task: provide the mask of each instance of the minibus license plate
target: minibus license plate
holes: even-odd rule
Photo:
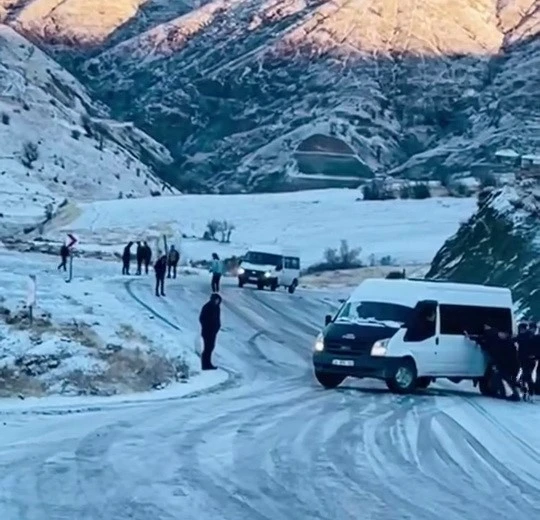
[[[345,360],[339,359],[335,359],[331,361],[333,365],[342,366],[354,366],[354,361],[352,360]]]

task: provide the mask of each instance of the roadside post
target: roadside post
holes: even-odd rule
[[[27,300],[28,314],[29,321],[31,326],[33,323],[33,310],[36,303],[36,275],[29,275],[28,286]]]
[[[69,259],[69,276],[67,280],[66,278],[66,283],[72,282],[71,281],[73,277],[73,246],[78,242],[78,238],[74,235],[70,233],[67,234],[68,239],[67,246],[70,252]]]

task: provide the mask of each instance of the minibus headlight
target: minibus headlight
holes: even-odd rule
[[[380,356],[378,357],[386,356],[387,352],[387,348],[389,341],[388,339],[382,339],[384,340],[379,340],[374,343],[371,350],[371,356]]]
[[[239,275],[243,275],[245,273],[245,269],[241,267],[239,267],[237,271],[238,276]]]
[[[324,338],[322,333],[319,333],[319,334],[316,339],[314,346],[314,350],[317,352],[322,352],[324,349]]]
[[[266,278],[270,278],[272,275],[273,274],[269,271],[268,271],[264,273],[264,277]]]

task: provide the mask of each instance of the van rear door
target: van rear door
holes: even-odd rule
[[[298,257],[288,256],[284,256],[284,261],[282,273],[280,273],[280,285],[288,287],[293,283],[293,281],[299,277],[300,267],[300,260]]]

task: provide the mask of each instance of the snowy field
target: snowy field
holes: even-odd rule
[[[129,240],[139,240],[166,234],[173,243],[179,244],[185,260],[208,259],[214,250],[224,257],[242,254],[253,244],[276,244],[299,251],[304,267],[320,262],[327,247],[339,247],[341,238],[348,240],[350,247],[361,247],[363,260],[373,254],[377,259],[389,255],[399,264],[428,263],[446,239],[456,231],[460,223],[475,211],[476,199],[434,198],[428,200],[358,201],[359,191],[334,189],[281,194],[245,195],[187,195],[175,197],[136,199],[98,202],[80,205],[81,215],[70,223],[48,230],[47,237],[52,240],[64,240],[65,232],[73,232],[79,236],[81,249],[121,252],[123,245]],[[230,245],[200,240],[211,219],[227,220],[235,225]],[[182,235],[197,238],[180,239]]]
[[[382,520],[411,517],[416,520],[517,518],[538,518],[540,499],[540,408],[535,404],[506,402],[482,397],[470,384],[439,383],[416,395],[400,396],[390,394],[382,383],[365,380],[345,382],[338,390],[326,391],[313,381],[311,356],[313,341],[327,313],[335,304],[330,293],[300,290],[294,294],[236,288],[231,280],[224,280],[223,326],[213,360],[221,369],[214,375],[193,375],[188,382],[149,394],[102,398],[89,396],[0,401],[0,466],[0,519],[13,520],[103,519],[108,520],[213,520],[220,519],[281,520],[342,519],[375,518]],[[11,302],[24,300],[24,277],[29,273],[37,274],[39,310],[50,309],[54,322],[63,315],[91,321],[96,331],[112,340],[121,324],[127,323],[171,354],[186,354],[193,349],[198,313],[209,292],[207,276],[184,276],[166,287],[166,300],[154,298],[149,277],[132,277],[130,294],[113,264],[77,260],[74,280],[66,285],[50,257],[1,254],[2,281]],[[87,352],[78,356],[85,367],[91,355]]]

